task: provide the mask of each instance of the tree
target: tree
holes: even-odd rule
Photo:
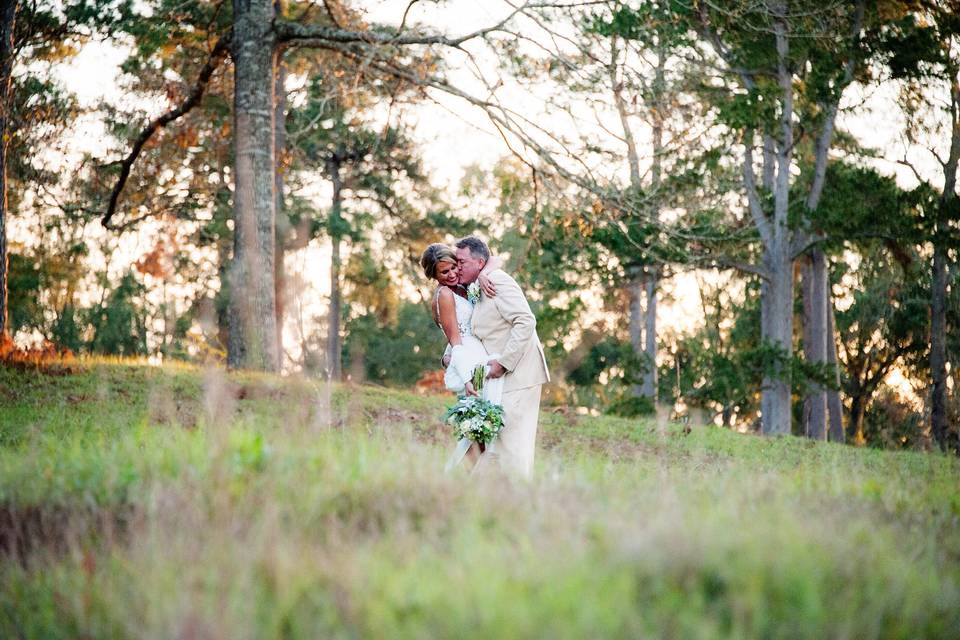
[[[11,165],[17,161],[10,153],[17,150],[18,138],[28,137],[30,128],[42,123],[45,119],[47,102],[52,97],[54,102],[64,102],[49,81],[26,71],[15,77],[19,65],[73,55],[71,43],[88,36],[94,30],[107,30],[130,11],[126,0],[72,0],[55,7],[22,0],[6,0],[0,6],[0,338],[9,332],[9,287],[7,229],[10,212],[9,187]],[[18,109],[29,97],[38,98],[28,114]],[[52,112],[57,119],[63,112],[58,109]]]
[[[398,253],[389,249],[392,244],[406,245],[402,238],[414,235],[419,242],[427,234],[420,233],[429,213],[445,207],[435,197],[422,168],[416,146],[407,134],[399,116],[404,101],[418,97],[389,76],[369,73],[360,79],[349,75],[349,69],[342,70],[324,64],[311,66],[301,105],[290,110],[288,144],[292,163],[290,173],[302,181],[322,175],[331,185],[331,201],[325,215],[301,214],[297,222],[298,245],[302,246],[324,231],[331,245],[330,286],[330,303],[327,317],[326,374],[337,381],[342,377],[342,322],[345,318],[344,299],[344,270],[351,248],[363,256],[369,252],[367,232],[375,227],[387,247],[380,251],[383,257]],[[385,118],[375,110],[379,100],[391,99],[391,114]]]
[[[352,374],[362,373],[362,379],[382,384],[407,385],[421,377],[425,371],[436,370],[437,354],[443,352],[445,341],[443,333],[430,322],[424,322],[424,307],[420,304],[403,301],[395,311],[395,319],[384,319],[374,310],[368,310],[350,319],[345,328],[344,356]]]
[[[845,372],[843,384],[845,395],[850,399],[849,420],[850,439],[857,444],[865,443],[864,428],[865,415],[875,394],[894,367],[903,363],[911,354],[925,351],[926,320],[924,312],[926,288],[919,285],[914,272],[918,263],[900,264],[883,246],[875,246],[870,250],[864,251],[859,265],[846,276],[853,301],[851,305],[837,314],[838,332],[842,346],[840,357]]]
[[[115,287],[110,288],[107,282],[102,282],[105,298],[88,311],[92,333],[89,348],[94,352],[127,356],[147,354],[147,337],[146,324],[143,306],[138,300],[145,292],[143,285],[136,280],[132,273],[126,273]]]
[[[673,18],[669,1],[652,0],[629,7],[620,2],[611,2],[603,13],[593,12],[586,31],[604,35],[608,51],[592,53],[606,58],[607,89],[613,99],[622,132],[621,139],[626,149],[630,186],[626,202],[640,211],[624,211],[628,250],[633,249],[634,256],[623,255],[630,295],[630,336],[635,354],[647,361],[641,384],[635,387],[634,394],[655,404],[657,393],[657,336],[656,319],[658,283],[663,267],[658,256],[656,230],[660,225],[661,211],[669,207],[676,198],[670,195],[679,185],[664,179],[665,172],[675,168],[677,155],[689,146],[691,128],[688,118],[692,113],[681,97],[684,90],[684,54],[690,46],[685,28]],[[631,120],[636,116],[649,128],[650,156],[647,185],[642,179],[639,153]],[[640,238],[630,238],[630,228],[637,228]]]
[[[866,57],[865,49],[862,45],[862,32],[867,18],[866,3],[861,1],[853,4],[849,33],[840,33],[839,42],[821,52],[812,51],[809,58],[810,71],[804,79],[804,90],[797,93],[801,98],[799,108],[801,121],[810,123],[815,134],[809,159],[801,164],[808,175],[804,206],[804,227],[810,247],[803,261],[803,304],[804,352],[806,360],[814,367],[830,367],[837,376],[836,339],[834,328],[834,311],[830,292],[827,259],[822,245],[832,229],[813,224],[824,191],[828,168],[828,155],[833,143],[840,100],[846,88],[856,79]],[[804,400],[804,434],[814,439],[829,439],[842,442],[844,438],[838,389],[829,390],[816,380],[810,380]]]
[[[398,48],[416,45],[460,46],[463,42],[499,28],[499,24],[456,39],[406,30],[402,24],[400,30],[365,28],[336,2],[325,3],[327,14],[322,22],[316,21],[309,6],[295,20],[287,18],[287,11],[270,0],[234,0],[230,28],[210,45],[208,59],[199,73],[194,88],[181,104],[153,120],[134,141],[130,152],[119,165],[119,175],[102,220],[105,226],[111,225],[128,176],[145,145],[157,131],[183,116],[199,103],[214,72],[229,55],[234,65],[233,135],[234,147],[234,249],[230,273],[230,329],[228,361],[231,365],[271,370],[279,368],[279,348],[276,324],[275,249],[276,202],[275,185],[274,89],[278,55],[286,48],[307,47],[333,50],[358,62],[372,65],[378,60],[396,61],[403,56]],[[358,28],[350,28],[353,20]]]
[[[673,379],[672,389],[687,406],[704,408],[719,416],[722,426],[757,428],[759,406],[759,390],[765,366],[766,353],[760,344],[759,282],[757,276],[747,279],[740,290],[733,273],[719,274],[715,272],[710,277],[698,278],[698,285],[705,321],[705,325],[691,336],[678,336],[670,358],[664,365],[664,378]]]
[[[641,363],[631,393],[652,409],[657,393],[657,306],[659,282],[665,267],[660,213],[675,204],[680,185],[668,177],[689,145],[693,127],[689,100],[684,100],[686,29],[673,20],[669,2],[653,0],[628,5],[619,1],[538,7],[538,25],[548,31],[543,40],[550,41],[549,25],[561,18],[575,23],[575,37],[553,38],[554,47],[525,52],[517,41],[503,41],[502,58],[507,61],[514,79],[523,83],[549,81],[558,87],[545,99],[550,114],[563,114],[570,126],[559,125],[547,135],[558,149],[549,152],[521,137],[541,157],[540,167],[526,160],[536,181],[557,173],[554,182],[574,184],[581,202],[592,203],[583,215],[592,232],[577,245],[597,244],[595,270],[607,271],[613,280],[610,285],[626,289],[624,314],[636,363]],[[597,122],[596,127],[584,126],[584,112]],[[571,168],[557,169],[562,161]]]
[[[591,29],[608,37],[609,61],[606,66],[610,90],[620,123],[629,166],[631,199],[638,202],[647,228],[659,226],[661,212],[669,203],[663,179],[664,165],[668,159],[667,142],[675,149],[684,146],[683,129],[674,121],[680,106],[676,87],[668,85],[667,69],[678,67],[681,48],[687,45],[685,32],[672,20],[668,2],[650,1],[631,9],[619,2],[612,3],[608,15],[594,14]],[[647,365],[640,384],[633,390],[636,396],[646,398],[651,404],[656,402],[657,342],[656,318],[658,277],[662,267],[654,260],[641,254],[625,261],[629,275],[630,307],[630,335],[635,354],[644,357]],[[644,185],[641,177],[639,156],[630,116],[637,111],[650,129],[650,148],[649,185]],[[641,290],[646,300],[641,309]],[[633,94],[629,103],[626,92]]]
[[[925,226],[932,251],[930,314],[931,429],[938,445],[945,450],[948,446],[949,429],[947,409],[947,304],[949,292],[948,264],[955,263],[960,205],[957,196],[957,173],[960,160],[960,12],[955,4],[920,0],[902,4],[908,12],[881,35],[877,49],[880,59],[885,63],[891,78],[901,81],[901,102],[907,121],[904,137],[908,147],[921,148],[939,164],[940,175],[936,183],[922,174],[906,152],[900,162],[912,169],[919,182],[940,195],[925,207]],[[947,149],[942,143],[948,140]]]
[[[828,152],[832,141],[836,106],[844,88],[851,82],[854,66],[859,59],[858,46],[866,4],[860,0],[851,16],[845,3],[788,2],[780,0],[767,3],[732,3],[723,7],[705,2],[693,3],[692,23],[720,61],[727,76],[738,81],[739,86],[727,94],[720,115],[731,128],[741,131],[744,148],[742,171],[748,206],[763,249],[762,262],[751,270],[762,276],[761,309],[761,339],[781,355],[764,377],[761,407],[763,432],[769,434],[791,433],[791,363],[793,351],[793,260],[820,239],[804,220],[791,212],[791,195],[798,116],[803,130],[815,132],[816,146],[814,175],[805,198],[806,209],[815,209],[822,191]],[[831,89],[821,101],[827,108],[820,117],[811,118],[796,106],[798,102],[816,103],[820,96],[804,94],[807,90],[823,93],[824,84]],[[824,305],[825,287],[818,273],[817,305],[812,314],[819,326],[825,326],[827,316]],[[811,78],[810,73],[823,74],[821,60],[843,60],[840,77]],[[762,182],[757,184],[754,161],[755,138],[759,131],[762,142]],[[814,361],[826,361],[825,354],[819,340]],[[764,191],[772,195],[772,212],[764,207]],[[824,405],[818,400],[816,414]],[[824,431],[817,426],[814,435]]]
[[[7,183],[8,117],[10,101],[10,93],[15,52],[15,28],[18,2],[6,1],[0,8],[0,337],[8,333],[8,259],[6,225],[7,214]]]

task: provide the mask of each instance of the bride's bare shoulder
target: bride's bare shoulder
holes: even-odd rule
[[[434,314],[436,318],[445,313],[455,313],[456,303],[454,299],[455,295],[448,287],[439,287],[435,294]]]

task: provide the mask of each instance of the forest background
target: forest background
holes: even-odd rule
[[[958,302],[956,171],[960,155],[960,19],[955,1],[713,2],[693,0],[468,3],[454,2],[307,3],[83,0],[7,3],[2,24],[3,184],[3,332],[20,348],[54,345],[78,353],[193,360],[393,386],[435,387],[443,336],[428,317],[433,287],[418,271],[417,258],[425,245],[475,233],[487,239],[528,293],[554,376],[546,403],[630,416],[658,411],[740,430],[798,434],[883,447],[958,449]]]

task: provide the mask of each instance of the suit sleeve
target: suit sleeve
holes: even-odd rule
[[[512,326],[508,341],[498,361],[509,371],[513,371],[526,351],[529,343],[535,337],[536,319],[521,289],[513,278],[500,269],[488,275],[497,288],[497,295],[492,299],[501,316]]]

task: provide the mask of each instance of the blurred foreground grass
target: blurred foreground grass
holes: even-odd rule
[[[960,629],[960,463],[942,455],[861,450],[788,438],[764,439],[715,429],[585,417],[544,410],[535,480],[526,484],[440,472],[452,442],[437,418],[449,400],[372,387],[332,387],[312,381],[182,367],[101,363],[68,377],[0,370],[0,638],[358,638],[568,638],[592,637],[753,638],[957,638]]]

